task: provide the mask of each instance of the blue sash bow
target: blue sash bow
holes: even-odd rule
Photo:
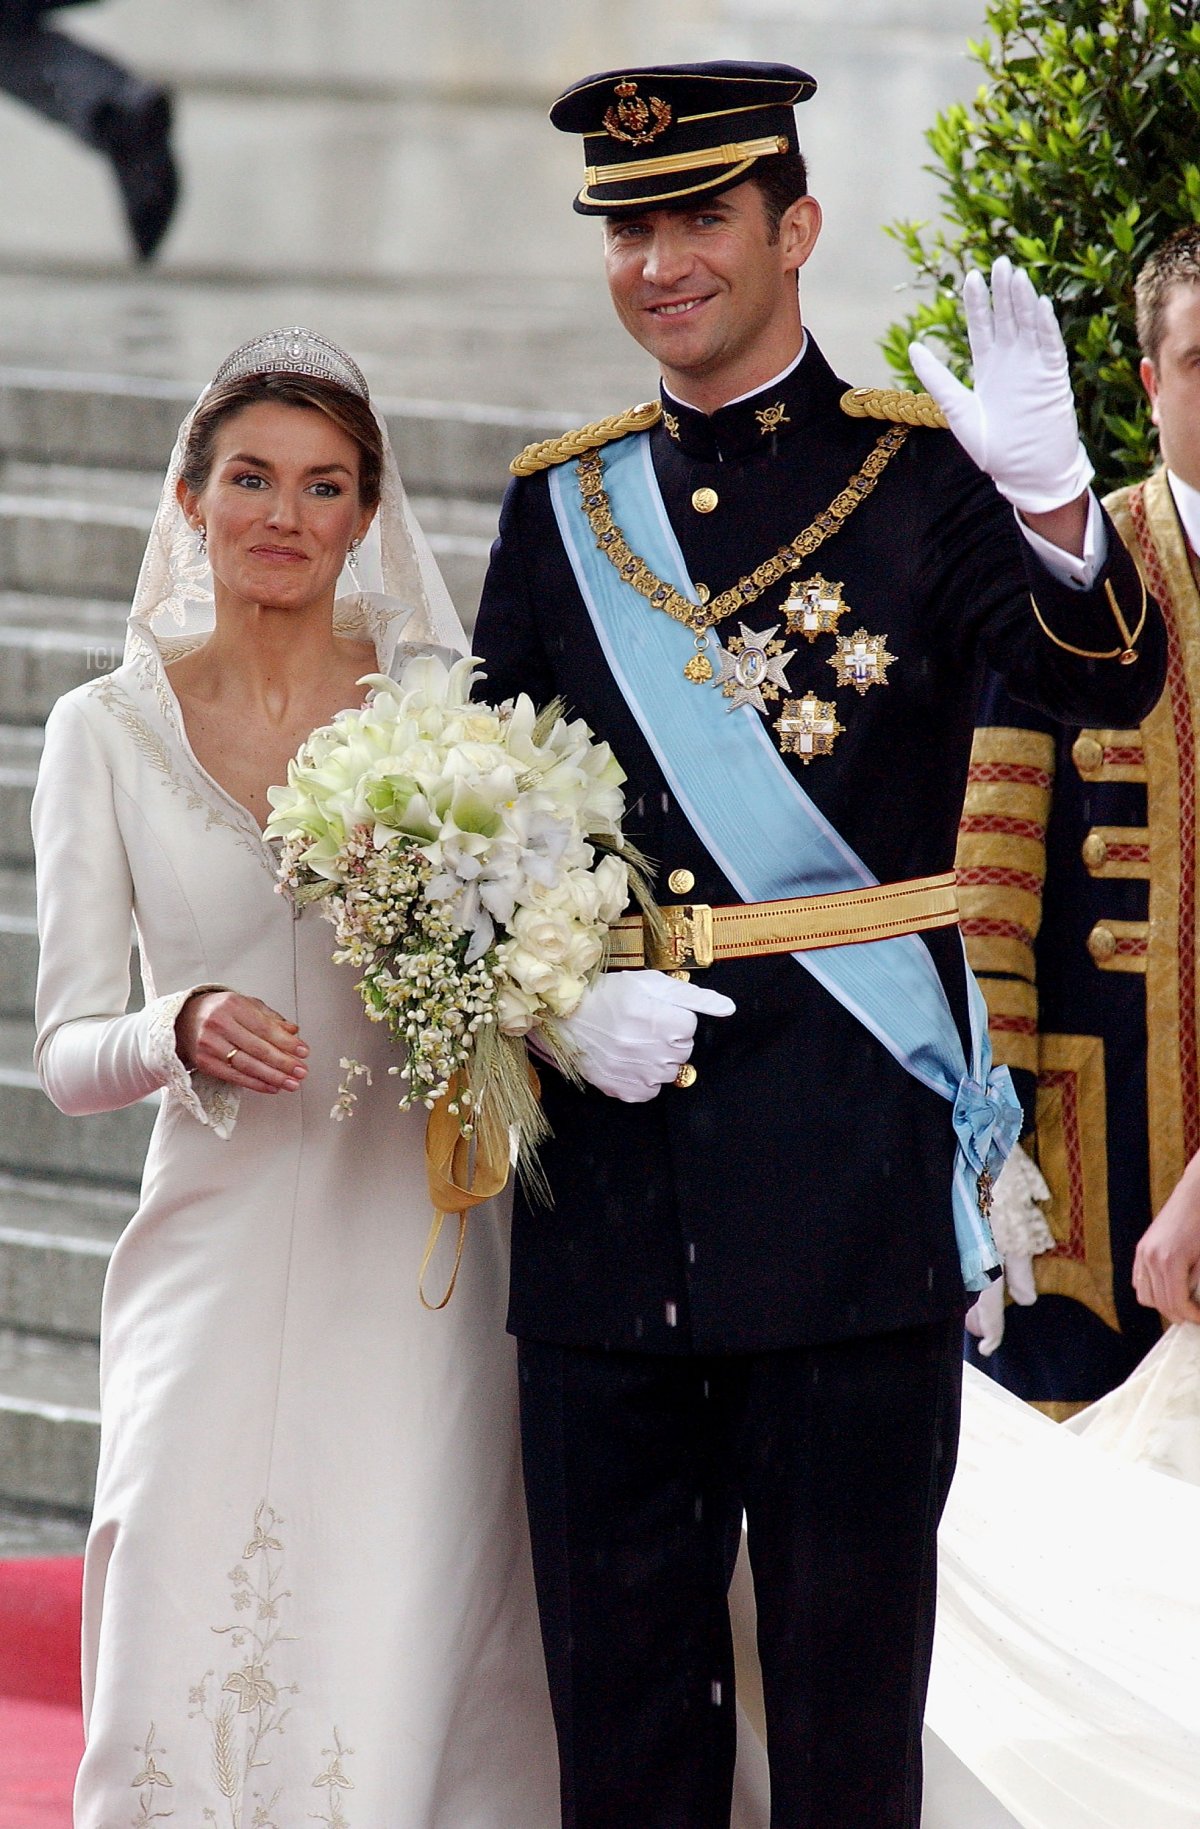
[[[729,711],[721,693],[691,684],[682,673],[694,645],[686,627],[650,607],[598,549],[580,499],[576,463],[550,471],[551,498],[563,545],[610,667],[683,812],[728,880],[747,903],[848,889],[878,881],[791,775],[754,708]],[[950,1102],[957,1149],[953,1171],[952,1208],[964,1283],[969,1291],[982,1289],[1000,1260],[978,1197],[980,1175],[997,1175],[1019,1132],[1022,1114],[1006,1067],[992,1068],[985,1004],[965,960],[971,1029],[970,1065],[931,954],[918,934],[797,953],[793,956],[920,1081]],[[662,501],[645,433],[616,442],[606,453],[605,483],[616,524],[655,574],[693,602],[699,601]]]

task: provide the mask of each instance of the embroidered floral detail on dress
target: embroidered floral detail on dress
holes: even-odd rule
[[[140,1829],[141,1825],[164,1820],[174,1815],[173,1809],[158,1808],[159,1804],[168,1802],[167,1798],[157,1799],[156,1791],[173,1789],[173,1781],[164,1768],[158,1764],[158,1757],[165,1756],[165,1749],[157,1744],[155,1723],[151,1723],[145,1742],[137,1751],[143,1762],[131,1782],[131,1787],[140,1793],[135,1817],[129,1819],[131,1829]]]
[[[262,843],[252,816],[229,801],[193,760],[191,781],[178,765],[177,756],[110,675],[91,684],[89,691],[126,730],[138,752],[163,775],[171,792],[183,796],[187,811],[204,816],[206,832],[217,826],[231,832],[241,847],[250,853],[274,876],[273,856]],[[180,755],[187,756],[186,741],[175,704],[171,701],[160,663],[154,662],[158,676],[154,686],[160,697],[166,693],[165,715],[178,738]]]
[[[148,1008],[147,1054],[149,1064],[161,1077],[168,1097],[175,1100],[199,1122],[211,1128],[220,1139],[227,1140],[232,1133],[238,1114],[240,1099],[238,1089],[209,1075],[189,1072],[176,1051],[175,1025],[179,1012],[193,991],[189,989],[157,998]]]
[[[233,832],[243,846],[270,861],[262,846],[221,806],[213,792],[202,795],[194,784],[185,778],[164,740],[137,710],[134,704],[111,675],[91,684],[90,694],[117,720],[130,736],[136,749],[166,780],[172,792],[183,796],[188,811],[204,816],[206,831],[220,825]]]
[[[243,1550],[241,1562],[230,1571],[232,1621],[213,1628],[239,1656],[224,1673],[209,1669],[190,1693],[192,1719],[202,1719],[210,1735],[212,1774],[223,1804],[204,1808],[202,1820],[231,1829],[242,1829],[249,1812],[253,1829],[281,1829],[271,1813],[281,1793],[252,1789],[252,1775],[268,1770],[273,1760],[273,1739],[282,1733],[292,1705],[286,1699],[300,1692],[296,1684],[280,1684],[272,1666],[277,1645],[292,1641],[279,1624],[280,1604],[291,1596],[283,1585],[283,1542],[277,1528],[284,1522],[264,1500],[255,1513],[252,1533]]]
[[[240,1561],[229,1571],[231,1620],[212,1629],[237,1654],[225,1672],[210,1669],[189,1692],[189,1718],[203,1723],[210,1740],[211,1777],[222,1802],[203,1806],[201,1820],[220,1829],[298,1829],[294,1800],[285,1825],[274,1814],[284,1791],[253,1788],[273,1764],[276,1738],[282,1735],[300,1685],[282,1683],[274,1664],[277,1647],[295,1640],[280,1627],[280,1611],[292,1592],[282,1585],[285,1548],[281,1527],[284,1521],[265,1500],[257,1509]],[[332,1745],[321,1749],[322,1766],[310,1786],[326,1793],[323,1809],[305,1811],[306,1816],[333,1829],[351,1829],[342,1794],[355,1788],[343,1762],[354,1756],[335,1725]],[[142,1751],[151,1769],[154,1731]],[[135,1783],[149,1782],[144,1771]]]
[[[345,1746],[336,1727],[334,1727],[334,1747],[322,1749],[322,1756],[330,1762],[312,1782],[314,1788],[328,1788],[327,1812],[313,1812],[314,1819],[327,1825],[327,1829],[350,1829],[349,1820],[344,1813],[341,1791],[354,1789],[353,1781],[345,1774],[342,1761],[353,1756],[353,1749]]]

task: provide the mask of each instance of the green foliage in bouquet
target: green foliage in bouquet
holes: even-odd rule
[[[912,386],[907,347],[914,337],[935,336],[961,378],[968,377],[969,357],[959,298],[962,277],[972,265],[986,271],[999,254],[1008,254],[1055,303],[1068,350],[1083,435],[1103,491],[1143,477],[1154,461],[1150,422],[1140,382],[1132,294],[1135,275],[1147,256],[1175,230],[1200,218],[1200,0],[989,0],[985,20],[991,36],[969,47],[985,76],[972,105],[955,104],[939,116],[927,135],[946,215],[943,227],[902,220],[888,230],[903,245],[930,299],[889,330],[881,345],[891,367]]]

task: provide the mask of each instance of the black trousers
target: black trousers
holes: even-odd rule
[[[727,1596],[744,1510],[756,1593],[772,1788],[772,1829],[920,1829],[922,1719],[932,1643],[936,1577],[936,1528],[954,1470],[961,1384],[961,1320],[876,1337],[752,1356],[658,1357],[521,1342],[519,1355],[524,1462],[539,1608],[562,1766],[563,1829],[728,1829],[735,1746],[733,1662]]]
[[[0,12],[0,88],[63,127],[91,147],[104,149],[103,128],[109,111],[127,106],[131,94],[140,93],[147,86],[119,64],[68,36],[33,24],[23,29],[8,29]]]

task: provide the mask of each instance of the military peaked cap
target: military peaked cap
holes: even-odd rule
[[[759,158],[800,151],[793,108],[816,92],[816,81],[804,71],[787,65],[730,61],[616,70],[582,79],[557,98],[549,114],[554,127],[583,135],[586,173],[573,207],[583,214],[628,215],[642,209],[676,204],[697,193],[720,191],[742,181]]]

